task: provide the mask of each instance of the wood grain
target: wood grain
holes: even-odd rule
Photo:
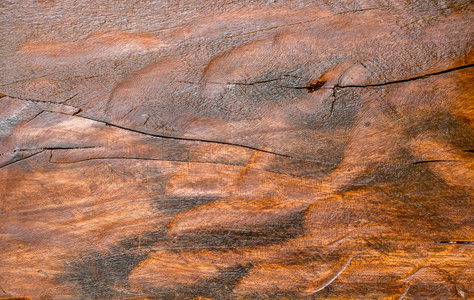
[[[0,299],[469,299],[474,297],[474,99],[473,2],[460,0],[259,1],[175,1],[15,0],[0,2],[0,282]]]

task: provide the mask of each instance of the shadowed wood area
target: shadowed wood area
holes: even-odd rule
[[[199,1],[143,0],[106,1],[0,0],[0,299],[386,299],[474,299],[474,50],[474,4],[468,0],[391,0]]]

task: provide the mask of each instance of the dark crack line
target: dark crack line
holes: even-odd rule
[[[27,120],[26,119],[24,123],[25,125],[34,120],[38,117],[45,112],[45,110],[41,110],[32,117]]]
[[[388,6],[382,6],[378,7],[375,7],[362,9],[352,10],[344,11],[334,14],[336,15],[349,14],[353,13],[369,11],[382,9],[387,8],[391,8]]]
[[[232,146],[238,147],[270,154],[296,160],[312,162],[321,162],[315,160],[299,158],[293,156],[259,148],[240,144],[222,141],[216,141],[194,138],[176,137],[150,133],[143,131],[129,128],[105,121],[77,114],[81,111],[79,111],[73,114],[74,116],[105,124],[113,127],[145,135],[159,138],[176,140],[209,143]],[[392,84],[407,82],[456,71],[473,67],[473,63],[468,65],[462,66],[441,71],[427,74],[406,79],[399,80],[377,84],[359,85],[346,85],[344,86],[336,85],[331,88],[333,91],[338,88],[362,88],[369,87],[386,86]],[[44,103],[56,104],[68,106],[60,103],[36,100],[11,97],[11,98],[20,100]],[[297,89],[308,89],[310,92],[315,90],[314,86],[297,87],[281,86],[283,87]],[[415,162],[412,164],[419,164],[424,163],[445,161],[447,160],[436,160],[432,161],[425,161]],[[259,83],[258,81],[253,83],[234,83],[232,84],[251,85]],[[260,82],[260,83],[279,80],[280,78],[276,79],[273,79]],[[330,114],[332,114],[333,107],[335,101],[332,102]],[[54,113],[59,113],[71,116],[65,113],[51,111]],[[330,88],[322,86],[321,89]],[[78,107],[70,106],[72,107],[81,110]],[[335,95],[334,91],[332,95]]]
[[[243,82],[233,82],[228,83],[212,82],[205,82],[208,84],[213,84],[230,85],[243,85],[250,86],[258,84],[266,83],[275,81],[282,80],[282,78],[273,78],[275,79],[264,80],[252,82],[247,83]]]
[[[470,64],[462,66],[453,68],[452,68],[445,70],[426,74],[410,78],[398,80],[382,83],[375,84],[361,85],[345,85],[343,86],[337,85],[334,87],[345,88],[352,88],[350,87],[357,88],[372,87],[383,86],[400,83],[408,82],[426,78],[433,76],[444,74],[452,72],[469,68],[474,67],[474,64]]]
[[[58,146],[60,147],[47,147],[37,149],[39,150],[71,150],[84,149],[101,148],[100,146],[87,146],[69,147],[64,147]],[[31,149],[28,149],[26,150],[30,150]],[[34,149],[33,149],[32,150],[36,150]]]
[[[141,125],[144,126],[145,126],[151,117],[152,116],[147,116],[147,117],[143,124]]]
[[[332,117],[335,104],[336,100],[337,99],[336,94],[338,90],[339,89],[335,87],[333,90],[332,95],[332,100],[330,108],[329,117]]]
[[[93,121],[102,123],[109,126],[141,134],[153,137],[175,140],[186,141],[207,143],[224,145],[238,147],[270,154],[277,156],[283,157],[296,160],[312,162],[316,162],[320,163],[320,161],[295,157],[290,155],[280,153],[245,145],[234,143],[222,141],[216,141],[203,139],[193,138],[177,137],[158,134],[154,134],[143,131],[122,126],[102,120],[97,119],[81,115],[75,115],[75,116]],[[60,112],[54,112],[57,113],[62,113]]]
[[[275,78],[270,79],[246,83],[247,82],[205,82],[205,84],[224,85],[241,85],[250,86],[258,84],[266,83],[276,81],[280,81],[285,79],[283,77],[293,77],[295,76],[285,75],[281,75],[283,76],[281,77]],[[186,81],[178,81],[176,82],[182,83],[186,83],[195,85],[199,85],[201,84],[200,82]]]
[[[428,160],[424,161],[418,161],[411,163],[415,165],[420,164],[430,163],[447,162],[460,162],[460,160]]]
[[[440,244],[449,244],[466,245],[474,245],[474,241],[440,241],[435,243]]]
[[[65,103],[71,100],[80,94],[78,93],[75,94],[67,99],[61,102],[59,102],[63,105],[68,105],[66,104]],[[70,106],[69,104],[68,106]]]
[[[362,85],[342,85],[336,84],[333,86],[327,86],[329,87],[321,86],[316,87],[310,84],[305,86],[280,86],[280,87],[292,89],[306,89],[310,93],[320,89],[332,89],[355,88],[360,88],[373,87],[386,86],[394,84],[408,82],[427,78],[433,76],[444,74],[473,67],[474,67],[474,64],[470,64],[462,66],[453,68],[445,70],[426,74],[409,78],[392,81],[381,83]]]
[[[17,160],[14,160],[1,166],[0,165],[0,169],[1,169],[8,166],[19,162],[32,157],[44,152],[46,150],[42,150],[38,152],[37,152],[22,158]]]
[[[6,295],[9,294],[3,289],[4,288],[0,286],[1,291]]]
[[[234,143],[222,141],[215,141],[202,139],[192,138],[176,137],[150,133],[143,131],[122,126],[105,121],[81,115],[78,114],[83,110],[74,106],[74,108],[79,109],[74,114],[68,114],[63,112],[44,110],[41,111],[33,117],[30,121],[34,119],[43,113],[46,112],[63,114],[63,115],[79,117],[85,119],[105,124],[105,125],[141,134],[145,135],[159,138],[177,140],[197,142],[218,144],[231,146],[238,147],[270,154],[291,159],[308,162],[312,162],[321,163],[321,161],[314,160],[310,159],[300,158],[285,154],[280,153],[245,145]],[[50,103],[45,101],[38,101],[16,98],[11,98],[26,101],[30,101],[44,103]],[[56,104],[63,105],[65,104],[50,102]],[[46,150],[55,150],[53,149],[45,149]]]
[[[54,161],[53,158],[53,151],[51,151],[51,155],[49,161],[50,163],[59,164],[70,164],[94,160],[109,160],[107,159],[116,160],[135,160],[156,161],[162,161],[166,162],[167,160],[143,157],[123,157],[119,156],[99,157],[93,157],[75,160],[73,161]],[[58,149],[54,149],[52,150],[56,150]]]

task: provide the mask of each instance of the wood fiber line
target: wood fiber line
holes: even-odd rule
[[[251,1],[170,1],[30,0],[0,2],[0,225],[0,299],[338,299],[469,299],[474,297],[474,107],[473,4],[467,0]]]

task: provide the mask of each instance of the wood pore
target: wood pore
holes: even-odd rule
[[[0,0],[0,299],[462,299],[474,299],[474,50],[474,4],[468,0],[319,0],[272,1],[72,0]]]

